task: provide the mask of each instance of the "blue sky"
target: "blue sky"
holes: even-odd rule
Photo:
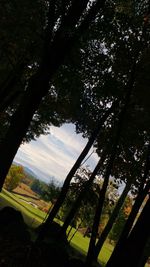
[[[22,145],[18,151],[14,160],[19,163],[30,168],[38,177],[47,182],[50,182],[50,177],[54,176],[59,182],[63,182],[66,176],[84,147],[87,143],[87,139],[83,138],[81,134],[75,134],[75,126],[72,124],[64,124],[61,128],[55,127],[50,127],[50,134],[46,135],[43,135],[35,141]],[[97,163],[98,159],[97,154],[93,153],[89,160],[85,163],[90,166],[92,171]],[[93,149],[91,149],[89,153],[90,154]]]

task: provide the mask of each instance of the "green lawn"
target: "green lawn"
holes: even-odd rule
[[[45,214],[45,213],[31,206],[31,205],[24,202],[21,202],[18,197],[5,190],[3,190],[0,194],[0,207],[9,206],[13,207],[20,211],[21,212],[23,216],[25,221],[29,226],[36,227],[43,222],[44,219],[46,215]]]
[[[11,193],[4,189],[3,189],[1,193],[0,194],[0,208],[7,206],[10,206],[15,208],[21,212],[23,216],[25,221],[29,226],[34,228],[41,224],[45,218],[46,214],[40,210],[25,202],[20,199],[19,195],[16,195]],[[82,233],[76,232],[74,236],[75,229],[73,228],[70,234],[69,235],[68,239],[70,242],[72,247],[74,247],[78,253],[82,255],[86,255],[89,243],[89,238],[87,237],[83,237]],[[103,247],[99,256],[99,260],[104,267],[111,254],[113,249],[112,245],[108,243],[105,243]],[[150,265],[146,264],[145,267],[146,267],[150,266]],[[59,222],[60,224],[62,223],[58,220],[55,221]],[[26,200],[25,196],[23,199]]]
[[[81,233],[77,232],[76,233],[73,237],[72,240],[71,237],[73,235],[74,231],[74,229],[71,234],[70,234],[68,239],[70,239],[71,239],[71,244],[74,248],[75,248],[80,252],[86,255],[88,249],[89,241],[90,239],[87,237],[83,237],[83,235]],[[107,243],[103,245],[103,247],[99,256],[99,261],[104,265],[106,263],[110,256],[112,252],[113,248],[113,246]]]
[[[9,206],[15,207],[15,208],[21,212],[23,216],[26,223],[31,227],[36,227],[41,223],[42,223],[46,215],[45,213],[29,204],[24,202],[25,201],[21,201],[18,195],[15,195],[5,190],[3,190],[0,194],[0,207]],[[68,240],[70,240],[71,245],[84,255],[86,255],[89,243],[89,238],[87,237],[83,237],[83,235],[82,234],[78,232],[73,236],[75,229],[72,229],[72,230],[68,238]],[[110,244],[105,244],[103,247],[101,252],[99,256],[99,259],[102,264],[105,264],[110,256],[113,248]]]

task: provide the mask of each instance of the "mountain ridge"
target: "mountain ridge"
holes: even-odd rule
[[[23,167],[25,172],[32,177],[36,179],[41,180],[34,172],[35,171],[33,171],[28,167],[22,164],[15,161],[14,160],[13,164],[18,165]]]
[[[35,174],[34,171],[33,171],[28,167],[27,166],[15,161],[13,161],[13,164],[21,166],[24,168],[25,173],[31,177],[31,179],[36,179],[41,181],[47,184],[49,182],[46,182],[46,181]],[[54,184],[55,182],[58,186],[58,183],[61,187],[62,185],[56,178],[52,176],[51,178],[50,176],[50,181],[54,181]]]

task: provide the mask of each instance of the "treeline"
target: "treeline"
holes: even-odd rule
[[[35,179],[30,185],[31,189],[39,195],[40,195],[41,198],[46,201],[51,201],[53,203],[54,200],[56,200],[59,194],[61,189],[60,186],[56,185],[56,182],[52,181],[48,183],[48,184],[44,182],[37,179]]]
[[[19,165],[13,164],[10,169],[7,176],[6,177],[4,185],[4,188],[8,190],[8,191],[12,191],[21,183],[23,183],[27,185],[44,200],[47,201],[52,201],[57,198],[58,195],[60,191],[60,186],[57,185],[56,181],[52,180],[51,182],[47,183],[40,180],[29,173],[23,166]]]

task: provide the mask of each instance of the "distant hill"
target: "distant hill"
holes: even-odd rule
[[[49,182],[47,182],[43,179],[40,178],[42,177],[38,177],[34,172],[35,171],[32,171],[29,167],[25,166],[22,164],[15,161],[14,160],[13,164],[22,166],[26,175],[27,177],[26,176],[26,180],[28,176],[28,178],[30,181],[31,182],[37,179],[38,180],[39,180],[47,184]],[[58,181],[54,176],[50,176],[49,179],[50,183],[52,180],[57,186],[62,187],[63,182]]]
[[[28,184],[32,182],[37,179],[40,180],[33,171],[29,168],[19,163],[14,161],[13,164],[17,165],[22,166],[26,175],[25,179],[23,179],[23,183],[24,182]]]

